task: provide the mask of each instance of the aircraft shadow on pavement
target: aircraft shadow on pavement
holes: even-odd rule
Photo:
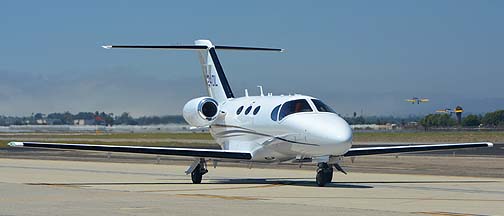
[[[206,184],[231,184],[229,185],[236,184],[259,184],[282,185],[297,186],[312,187],[318,187],[314,180],[306,180],[306,178],[288,178],[284,179],[278,178],[256,178],[250,179],[211,179],[214,180]],[[323,187],[346,188],[359,188],[363,189],[370,188],[374,187],[366,185],[350,184],[335,182],[331,182]]]
[[[276,178],[249,178],[245,179],[209,179],[201,183],[201,185],[242,185],[246,184],[267,185],[286,185],[295,186],[314,187],[318,187],[315,181],[309,180],[304,179],[306,178],[290,178],[286,179]],[[78,186],[82,187],[91,186],[113,186],[136,185],[190,185],[194,184],[189,180],[173,179],[162,179],[165,180],[174,180],[178,182],[89,182],[67,183],[28,183],[28,185],[55,186]],[[333,182],[326,185],[325,187],[342,188],[360,188],[364,189],[369,188],[373,188],[372,186],[356,184],[341,183],[337,182]]]
[[[234,185],[247,184],[270,185],[284,185],[295,186],[314,187],[318,187],[315,181],[304,178],[247,178],[245,179],[209,179],[200,184],[205,185]],[[459,181],[442,180],[438,181],[364,181],[342,182],[335,181],[324,186],[331,188],[347,188],[366,189],[375,188],[368,184],[450,184],[457,183],[455,184],[493,183],[499,181]],[[88,186],[111,185],[115,185],[119,186],[124,185],[190,185],[194,184],[190,180],[174,179],[159,179],[162,180],[173,180],[178,182],[90,182],[68,183],[29,183],[29,185],[38,185],[61,186]]]

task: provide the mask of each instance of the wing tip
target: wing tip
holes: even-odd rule
[[[488,142],[486,143],[488,147],[493,147],[495,145],[491,142]]]
[[[11,141],[13,142],[9,142],[8,145],[8,146],[13,147],[23,147],[24,146],[23,142],[17,142]]]

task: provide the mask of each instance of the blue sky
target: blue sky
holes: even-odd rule
[[[425,114],[441,108],[452,108],[459,104],[468,112],[479,113],[504,108],[504,77],[503,44],[504,31],[502,27],[504,3],[500,1],[251,1],[89,1],[80,2],[64,1],[3,1],[0,10],[1,35],[0,40],[0,114],[9,115],[29,114],[33,112],[85,111],[130,112],[135,115],[166,114],[180,114],[184,103],[190,99],[205,94],[200,68],[196,54],[191,52],[128,50],[106,50],[99,47],[106,44],[189,44],[198,39],[211,39],[215,44],[278,47],[286,49],[286,53],[220,52],[221,60],[235,95],[243,95],[243,89],[248,88],[251,93],[256,92],[256,85],[263,85],[266,91],[276,94],[299,93],[320,97],[344,115],[362,111],[368,115],[396,115]],[[432,98],[429,104],[412,105],[402,101],[413,96]]]

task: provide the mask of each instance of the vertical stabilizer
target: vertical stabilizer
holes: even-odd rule
[[[215,47],[209,40],[196,40],[195,43],[196,46],[205,46],[209,48],[202,50],[198,50],[199,57],[200,61],[202,67],[203,75],[209,96],[213,98],[220,103],[230,98],[234,98],[234,96],[228,81],[226,77],[219,59],[216,52]]]

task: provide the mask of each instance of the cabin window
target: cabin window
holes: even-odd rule
[[[277,121],[278,119],[278,113],[281,105],[276,106],[272,111],[271,114],[271,118],[273,121]]]
[[[241,106],[237,109],[236,114],[237,115],[239,115],[242,111],[244,107],[242,106]]]
[[[312,101],[314,104],[316,108],[319,112],[325,112],[336,113],[331,107],[325,104],[321,101],[320,100],[312,99]]]
[[[298,99],[298,100],[289,101],[283,104],[280,111],[279,120],[281,120],[285,117],[291,114],[302,112],[310,112],[314,111],[312,109],[306,100],[302,99]]]
[[[257,115],[257,114],[260,110],[261,107],[259,106],[255,108],[253,112],[253,115]]]
[[[249,106],[245,111],[245,115],[248,115],[252,108],[252,106]]]

